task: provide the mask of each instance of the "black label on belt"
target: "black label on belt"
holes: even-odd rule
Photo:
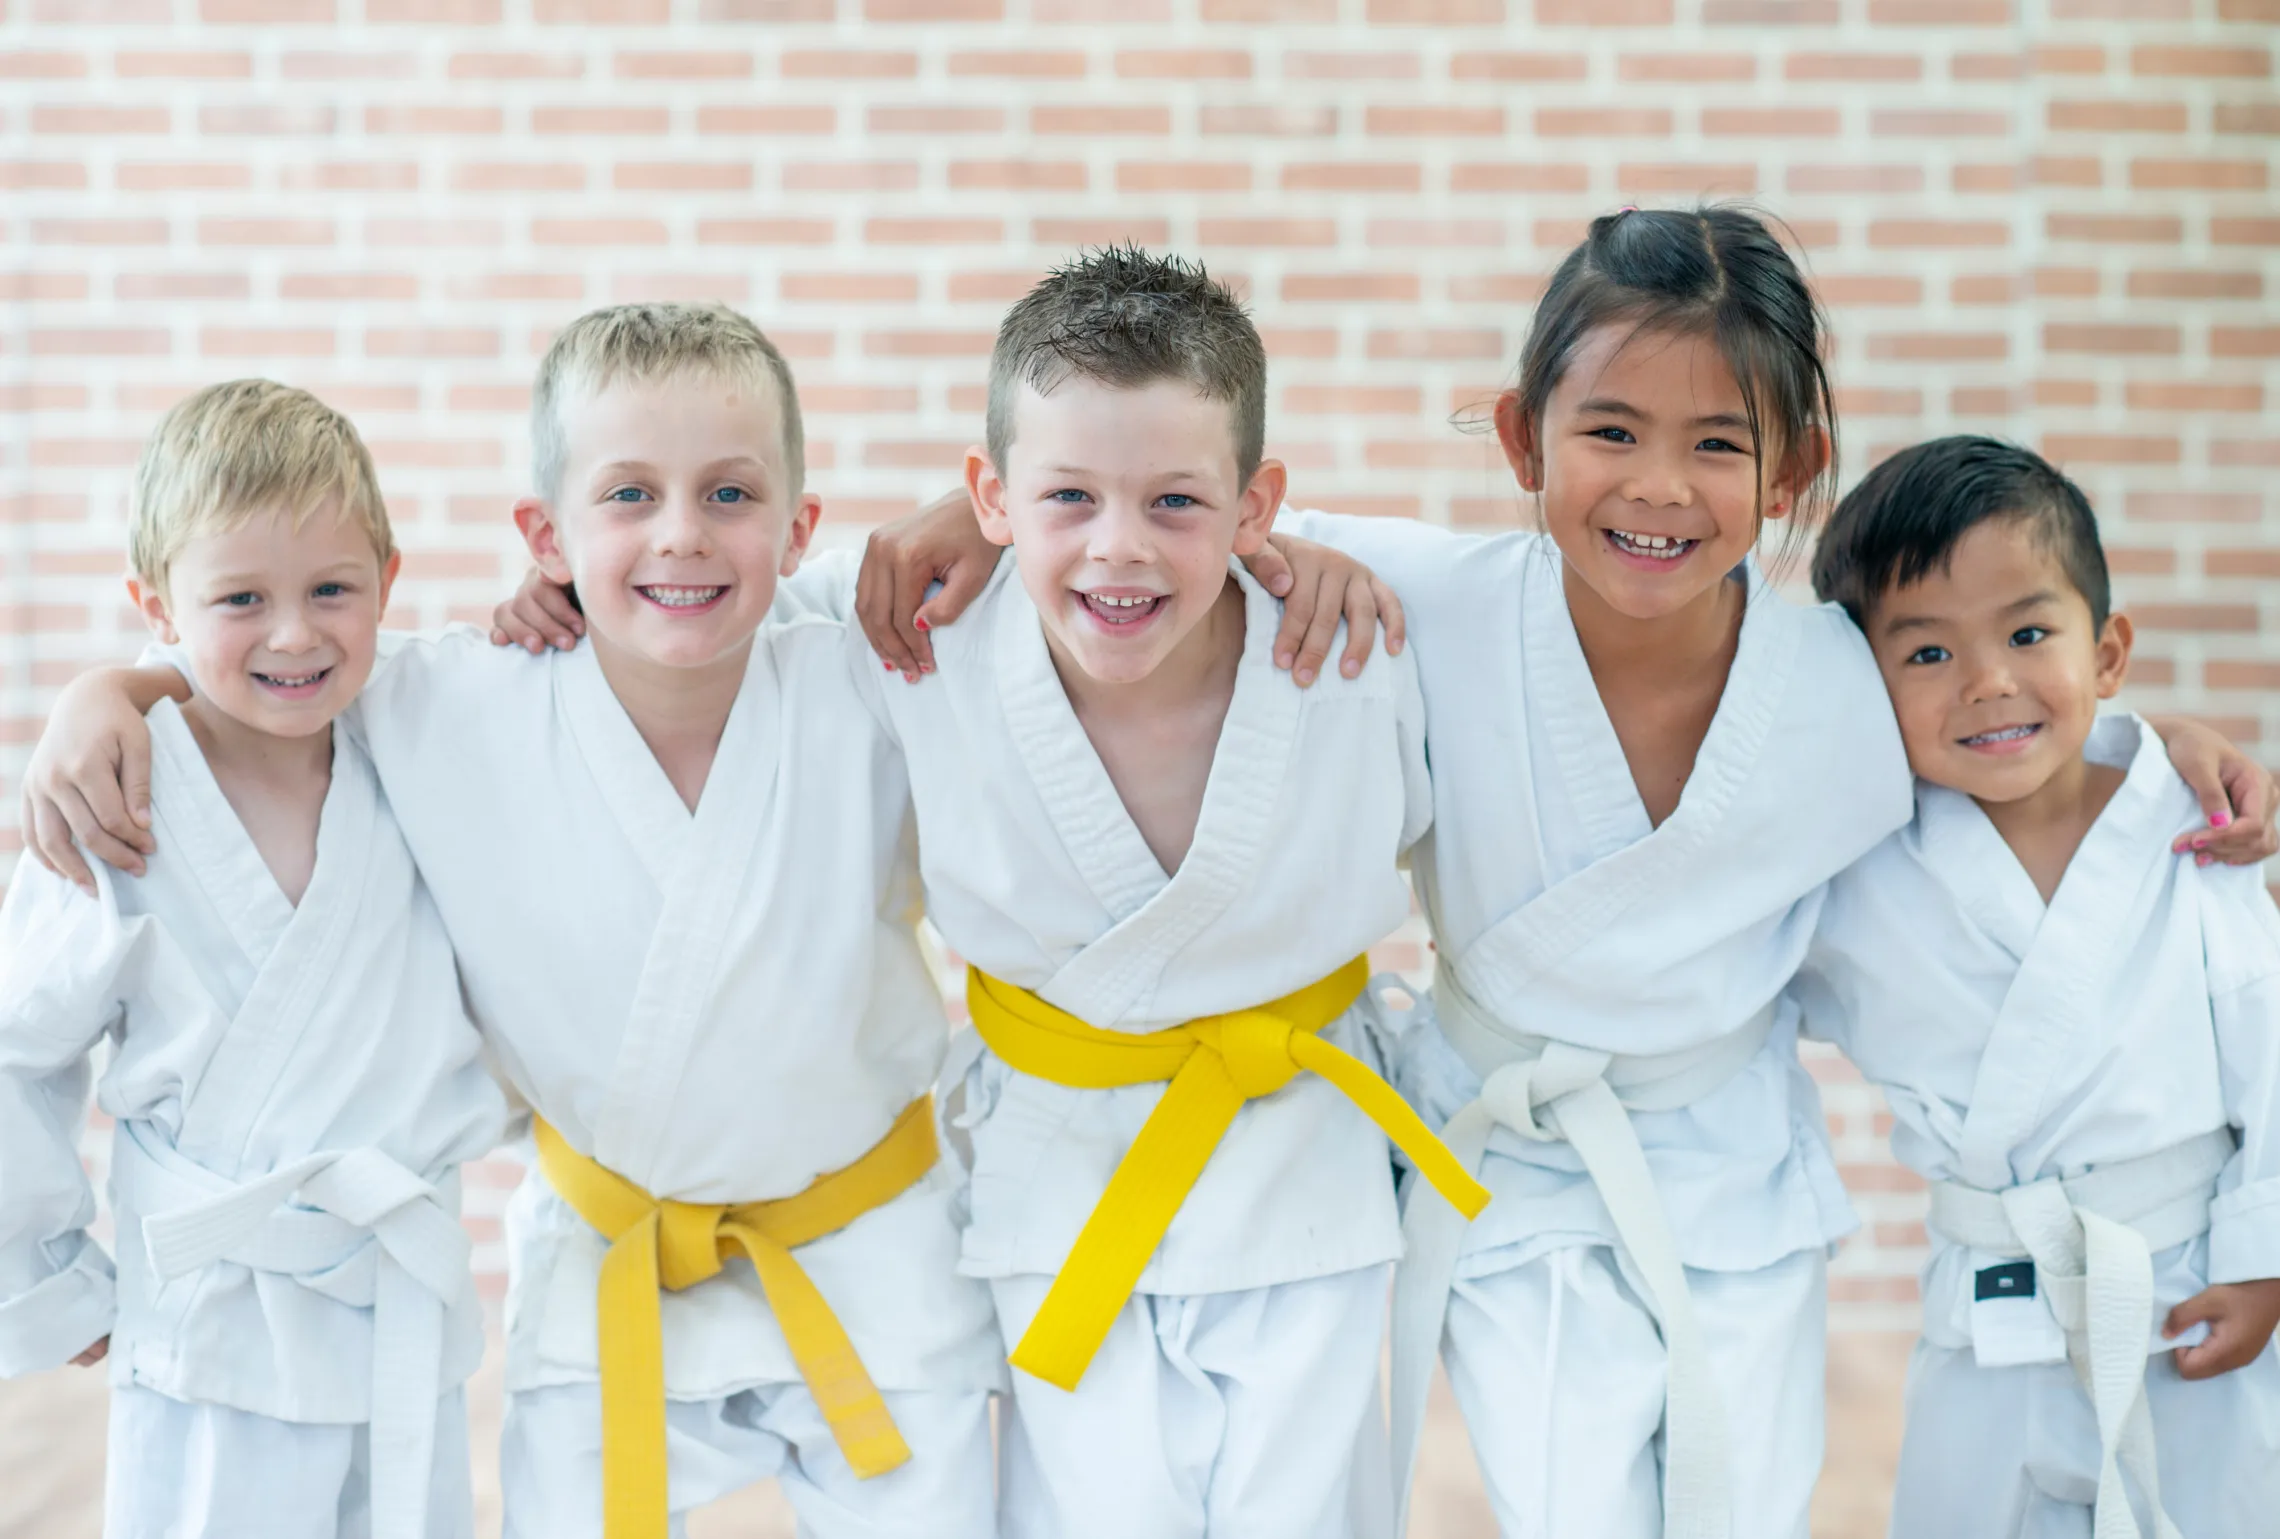
[[[2029,1259],[1979,1269],[1975,1276],[1975,1301],[2033,1297],[2036,1291],[2035,1263]]]

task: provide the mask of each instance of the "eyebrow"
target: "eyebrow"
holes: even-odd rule
[[[1914,630],[1932,629],[1942,622],[1940,617],[1917,615],[1905,615],[1888,620],[1879,620],[1878,629],[1888,636]],[[2003,606],[1997,613],[2007,616],[2058,601],[2061,596],[2056,590],[2046,588],[2036,591]]]
[[[1594,397],[1581,402],[1577,409],[1579,415],[1604,415],[1621,416],[1643,421],[1648,419],[1648,414],[1636,407],[1615,398]],[[1732,413],[1714,413],[1690,419],[1689,427],[1710,427],[1747,431],[1750,424],[1745,416]]]
[[[593,481],[597,482],[626,475],[647,475],[656,473],[657,467],[650,462],[637,460],[619,460],[604,463],[595,467],[591,474]],[[707,463],[699,468],[702,474],[712,474],[734,469],[750,468],[764,474],[773,469],[766,460],[751,455],[734,455]]]

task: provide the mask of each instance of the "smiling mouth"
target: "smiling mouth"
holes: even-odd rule
[[[635,591],[651,603],[663,609],[685,611],[705,608],[720,599],[728,590],[726,586],[637,585]]]
[[[1102,623],[1113,626],[1131,625],[1151,617],[1168,601],[1168,595],[1138,595],[1116,596],[1078,591],[1076,595],[1083,607]]]
[[[334,669],[328,667],[310,673],[295,675],[282,675],[254,672],[251,676],[265,688],[281,691],[299,691],[311,688],[324,682]]]
[[[2042,729],[2041,724],[2023,724],[1993,730],[1960,739],[1961,746],[1974,749],[1997,748],[2024,742],[2038,735]]]
[[[1622,553],[1656,561],[1675,561],[1683,557],[1699,544],[1699,540],[1607,529],[1605,534],[1612,545]]]

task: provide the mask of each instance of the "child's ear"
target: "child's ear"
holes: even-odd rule
[[[523,536],[534,564],[550,581],[566,586],[573,580],[570,566],[560,538],[560,530],[547,503],[539,499],[528,497],[516,501],[513,511],[514,522]]]
[[[965,474],[967,487],[978,525],[986,539],[999,546],[1010,546],[1013,540],[1009,516],[1005,507],[1005,486],[986,449],[980,446],[972,446],[966,451]]]
[[[378,613],[385,615],[394,584],[400,572],[403,556],[401,550],[391,552],[381,568],[378,590]]]
[[[1832,447],[1828,432],[1820,424],[1811,424],[1798,444],[1786,452],[1772,484],[1768,486],[1763,515],[1770,519],[1784,518],[1790,515],[1812,485],[1827,469],[1831,461]]]
[[[788,526],[785,552],[779,567],[779,577],[789,577],[796,571],[811,541],[821,514],[820,495],[811,492],[803,494]]]
[[[1541,491],[1543,485],[1542,452],[1538,421],[1524,409],[1519,390],[1504,391],[1495,403],[1494,420],[1499,442],[1522,490],[1532,493]]]
[[[2134,627],[2126,614],[2112,614],[2108,619],[2098,639],[2096,654],[2097,665],[2096,682],[2098,699],[2114,698],[2124,684],[2134,643]]]
[[[1243,493],[1232,552],[1241,558],[1254,555],[1262,549],[1287,490],[1287,470],[1283,463],[1275,460],[1263,460]]]
[[[144,584],[140,579],[131,576],[125,579],[130,601],[142,615],[150,629],[163,644],[176,645],[180,638],[171,619],[164,594],[156,584]]]

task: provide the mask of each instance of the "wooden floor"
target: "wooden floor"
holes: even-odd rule
[[[105,1391],[101,1370],[66,1370],[0,1385],[0,1539],[96,1539],[100,1532]],[[1829,1455],[1814,1507],[1813,1539],[1882,1539],[1900,1428],[1900,1397],[1909,1340],[1903,1336],[1853,1334],[1834,1337],[1830,1348]],[[1439,1392],[1421,1470],[1410,1539],[1494,1539],[1495,1531],[1464,1433],[1445,1392]],[[691,1523],[692,1539],[792,1539],[789,1509],[772,1486],[761,1485],[703,1511]],[[500,1407],[496,1348],[471,1390],[471,1417],[477,1458],[478,1534],[494,1537],[500,1531],[495,1456]]]

